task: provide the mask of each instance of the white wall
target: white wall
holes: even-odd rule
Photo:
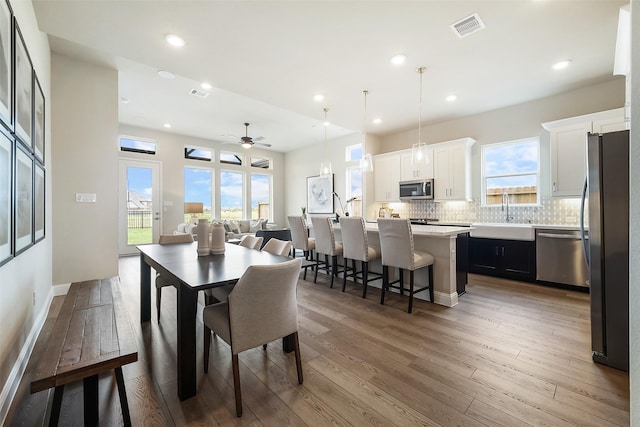
[[[630,299],[630,354],[631,426],[640,426],[640,0],[632,0],[631,4],[633,33],[632,38],[631,117],[630,174],[630,289],[629,295]]]
[[[53,190],[54,230],[59,237],[53,241],[53,279],[55,285],[118,275],[117,215],[118,173],[117,163],[118,125],[118,75],[116,70],[90,64],[54,53],[52,57],[52,138],[55,146],[51,157],[56,167],[53,177]],[[96,203],[76,203],[76,193],[96,193]]]
[[[51,155],[52,151],[51,124],[51,83],[49,43],[46,34],[39,32],[31,1],[11,1],[11,5],[19,25],[36,73],[42,87],[45,99],[45,158],[46,162],[45,215],[46,238],[22,253],[0,268],[0,417],[0,425],[2,423],[18,382],[26,364],[29,353],[46,315],[52,295],[52,237],[56,233],[52,228],[51,187],[54,169]]]
[[[247,156],[253,156],[273,159],[273,179],[272,183],[274,222],[279,226],[286,226],[286,217],[284,213],[285,198],[284,183],[285,170],[283,153],[258,149],[254,146],[249,150],[238,148],[239,144],[224,144],[214,141],[126,125],[120,125],[120,134],[157,140],[158,150],[156,156],[133,153],[119,153],[120,158],[131,158],[141,160],[154,160],[162,163],[163,210],[162,229],[164,233],[172,233],[176,228],[177,224],[183,222],[184,167],[207,167],[215,170],[214,177],[214,187],[218,186],[219,168],[217,163],[208,163],[200,161],[184,159],[184,146],[192,146],[210,148],[214,149],[217,156],[220,150],[237,153]],[[251,172],[261,173],[261,169],[253,169],[248,166],[237,168],[230,166],[226,168],[245,172],[247,181]],[[245,197],[246,203],[245,212],[250,208],[250,198],[249,187],[245,186],[246,193]],[[213,202],[219,207],[219,198]],[[166,207],[168,201],[172,205]]]

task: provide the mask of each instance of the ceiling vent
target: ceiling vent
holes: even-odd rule
[[[197,89],[194,88],[190,90],[189,93],[190,94],[197,97],[202,98],[206,98],[209,94],[210,93]]]
[[[463,38],[480,30],[486,27],[477,13],[475,13],[449,26],[452,30],[459,38]]]

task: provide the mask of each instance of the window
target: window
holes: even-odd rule
[[[226,152],[221,152],[220,155],[220,163],[224,164],[228,164],[241,166],[243,163],[243,156],[238,154]]]
[[[352,161],[359,161],[363,156],[363,151],[362,144],[353,144],[355,145],[347,146],[346,149],[346,160],[347,162]]]
[[[221,219],[234,220],[239,220],[244,218],[243,207],[243,173],[239,172],[221,171],[220,176],[220,199]]]
[[[345,155],[346,163],[346,168],[345,172],[346,180],[346,192],[343,200],[344,206],[344,210],[353,216],[362,216],[362,189],[363,185],[362,170],[360,166],[360,161],[363,156],[362,144],[355,144],[346,147]]]
[[[213,218],[212,192],[213,185],[212,178],[212,172],[210,169],[196,168],[184,168],[184,203],[202,203],[203,207],[203,212],[194,214],[184,213],[184,219],[186,223],[191,222],[192,218],[206,218],[210,220]]]
[[[147,140],[125,136],[121,136],[119,141],[120,143],[120,151],[132,152],[155,155],[156,153],[156,141],[151,140]]]
[[[189,159],[205,161],[211,162],[212,158],[213,152],[210,150],[200,148],[192,147],[185,147],[185,159]]]
[[[251,219],[256,219],[263,218],[270,219],[270,188],[271,176],[262,174],[251,174]]]
[[[251,157],[251,167],[257,168],[270,169],[271,167],[271,163],[270,159]]]
[[[502,196],[505,192],[509,197],[509,203],[514,205],[533,204],[539,203],[539,193],[538,188],[539,176],[539,141],[537,137],[482,146],[483,203],[488,206],[502,204]]]

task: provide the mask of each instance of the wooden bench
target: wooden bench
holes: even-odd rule
[[[98,375],[104,372],[114,370],[125,426],[131,424],[122,370],[122,365],[137,361],[138,357],[134,333],[126,313],[120,291],[118,276],[106,279],[86,281],[71,284],[35,371],[31,386],[31,394],[55,387],[53,402],[49,425],[57,425],[61,407],[64,385],[83,379],[84,411],[84,425],[98,425]]]

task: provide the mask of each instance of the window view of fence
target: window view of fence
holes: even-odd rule
[[[127,217],[128,223],[128,244],[131,245],[150,243],[152,239],[152,209],[136,209],[129,208]]]

